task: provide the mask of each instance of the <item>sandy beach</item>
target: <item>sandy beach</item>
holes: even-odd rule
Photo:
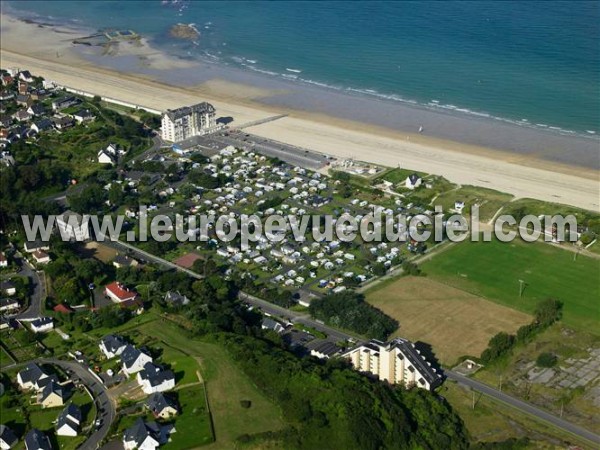
[[[523,154],[486,148],[414,134],[328,116],[323,114],[264,104],[260,99],[281,91],[246,86],[210,77],[209,71],[206,82],[195,86],[181,87],[160,82],[150,74],[135,74],[116,71],[91,62],[81,54],[95,49],[77,49],[71,42],[73,35],[63,29],[24,22],[2,14],[0,65],[4,68],[15,67],[22,68],[66,86],[160,110],[205,101],[214,103],[219,117],[233,117],[235,126],[279,114],[288,114],[285,118],[248,128],[251,133],[343,158],[353,158],[392,167],[400,167],[441,175],[456,183],[482,186],[513,194],[518,198],[525,197],[571,205],[600,212],[600,188],[598,171],[540,159],[531,154]],[[102,58],[126,58],[137,61],[140,67],[153,70],[190,68],[194,63],[169,56],[157,51],[142,41],[141,45],[119,44],[118,56],[103,56]]]

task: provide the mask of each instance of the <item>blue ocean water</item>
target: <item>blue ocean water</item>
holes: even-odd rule
[[[600,133],[600,3],[596,1],[497,1],[441,2],[437,1],[351,2],[326,1],[232,2],[151,1],[38,2],[34,1],[9,2],[10,9],[37,19],[71,23],[96,29],[111,27],[132,29],[150,38],[152,44],[186,58],[207,58],[288,79],[313,83],[447,109],[525,122],[542,127],[559,128],[585,134]],[[195,24],[201,35],[195,43],[169,38],[168,30],[178,22]]]

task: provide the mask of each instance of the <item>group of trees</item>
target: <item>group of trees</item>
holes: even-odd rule
[[[504,332],[500,332],[491,338],[486,349],[481,354],[480,359],[483,363],[488,364],[508,354],[516,345],[530,342],[535,335],[552,325],[561,318],[563,303],[555,299],[547,299],[540,302],[536,307],[534,314],[534,320],[529,324],[524,325],[518,329],[516,335],[512,335]]]
[[[264,340],[249,336],[225,334],[217,337],[218,342],[222,344],[255,385],[281,405],[288,427],[278,432],[271,432],[264,436],[270,441],[284,442],[286,448],[333,448],[356,449],[401,448],[436,448],[455,449],[468,448],[468,439],[462,422],[446,402],[423,390],[396,388],[370,379],[355,372],[343,360],[331,360],[324,364],[317,363],[310,359],[300,359]],[[242,436],[243,441],[252,437]]]
[[[398,328],[398,322],[373,306],[365,302],[363,295],[352,291],[344,291],[340,293],[328,295],[321,298],[313,300],[309,307],[309,311],[312,317],[323,321],[329,325],[350,330],[368,337],[384,340],[394,331]]]

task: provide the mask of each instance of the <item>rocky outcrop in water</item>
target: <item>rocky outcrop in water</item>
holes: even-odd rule
[[[178,39],[195,40],[199,37],[200,34],[193,24],[187,24],[179,23],[175,25],[170,29],[170,36]]]

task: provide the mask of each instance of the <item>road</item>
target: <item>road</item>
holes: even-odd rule
[[[19,254],[16,260],[17,263],[21,268],[19,275],[28,277],[32,284],[32,292],[30,299],[29,307],[23,312],[15,316],[14,318],[22,320],[28,320],[40,317],[43,309],[43,302],[46,297],[45,284],[44,280],[41,278],[39,273],[26,261],[24,257]]]
[[[567,421],[525,402],[504,393],[476,380],[464,376],[456,372],[449,370],[445,370],[444,372],[448,379],[453,380],[468,387],[498,400],[535,417],[549,423],[554,426],[579,437],[600,445],[600,436],[594,433]]]
[[[329,161],[327,156],[313,151],[265,138],[235,130],[210,135],[211,139],[222,143],[225,145],[230,145],[252,151],[256,151],[266,156],[278,158],[292,165],[300,167],[317,170],[327,165]]]
[[[115,406],[109,395],[105,386],[101,383],[84,367],[76,362],[59,360],[52,358],[50,359],[44,359],[38,360],[44,364],[51,364],[59,366],[65,370],[69,371],[79,378],[84,385],[89,389],[93,396],[97,411],[96,419],[101,419],[102,423],[89,437],[80,447],[84,449],[96,449],[108,434],[110,427],[116,416],[116,411]]]

